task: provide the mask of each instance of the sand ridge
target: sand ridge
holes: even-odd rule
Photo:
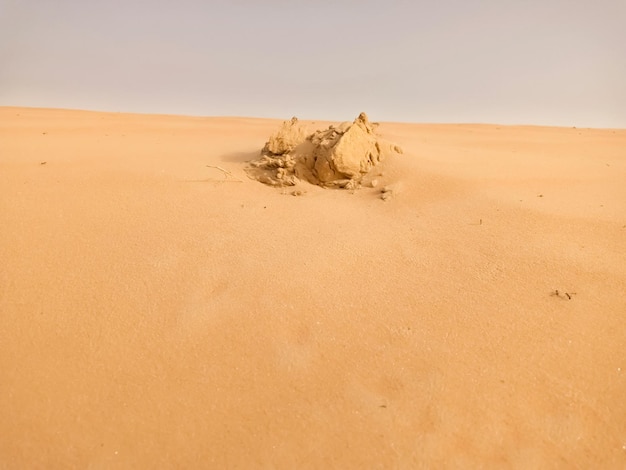
[[[0,434],[0,466],[15,468],[261,467],[292,468],[549,467],[622,468],[626,463],[626,319],[626,130],[480,125],[381,124],[382,137],[402,145],[404,152],[381,161],[379,186],[339,192],[306,183],[301,198],[246,178],[245,168],[280,124],[277,120],[136,115],[0,107],[0,359]],[[391,200],[381,201],[381,190],[389,185],[399,188]],[[313,129],[331,124],[303,121]]]

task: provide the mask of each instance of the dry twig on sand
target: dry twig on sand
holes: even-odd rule
[[[206,165],[206,167],[216,169],[222,172],[227,180],[230,176],[234,181],[238,182],[242,182],[244,181],[234,176],[230,171],[226,170],[220,166]]]
[[[561,292],[557,289],[556,289],[552,291],[550,295],[553,296],[558,297],[562,299],[567,298],[567,300],[571,300],[573,295],[577,295],[576,294],[575,292]]]

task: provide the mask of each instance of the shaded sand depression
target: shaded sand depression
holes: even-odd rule
[[[480,125],[422,125],[381,123],[378,133],[403,147],[375,166],[379,185],[346,192],[298,182],[299,197],[290,196],[292,189],[268,187],[248,177],[245,170],[280,124],[278,120],[152,116],[0,107],[0,435],[0,468],[469,468],[474,467],[625,468],[626,459],[626,131]],[[303,122],[317,130],[332,124]],[[382,187],[393,196],[381,201]]]

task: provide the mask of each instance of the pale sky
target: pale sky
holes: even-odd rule
[[[441,122],[473,122],[626,128],[626,0],[385,0],[265,0],[107,0],[0,0],[0,105],[48,107],[214,116],[241,116],[341,120],[351,120],[362,110],[378,121]]]

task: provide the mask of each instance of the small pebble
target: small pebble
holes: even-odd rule
[[[393,191],[388,190],[388,191],[383,190],[383,191],[380,197],[381,197],[382,200],[386,201],[392,198],[393,196]]]

